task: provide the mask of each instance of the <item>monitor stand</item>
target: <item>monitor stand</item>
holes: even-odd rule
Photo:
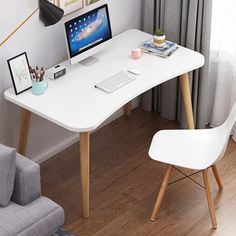
[[[93,65],[98,62],[99,62],[99,59],[95,57],[91,56],[79,62],[81,64],[84,66],[87,66],[88,67]]]

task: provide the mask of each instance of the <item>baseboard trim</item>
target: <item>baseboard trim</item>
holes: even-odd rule
[[[33,161],[39,164],[40,164],[45,161],[49,159],[60,152],[72,145],[79,141],[79,134],[74,134],[69,137],[61,142],[60,142],[48,149],[44,152],[32,158]]]
[[[61,142],[60,142],[46,150],[40,154],[34,157],[30,158],[30,159],[39,164],[49,159],[60,152],[74,144],[79,141],[79,134],[77,133],[75,133]],[[120,109],[109,118],[100,126],[96,130],[92,131],[94,132],[104,126],[118,118],[122,116],[123,114],[123,109]],[[132,101],[132,109],[134,109],[138,107],[140,103],[140,102],[139,98],[137,98]]]

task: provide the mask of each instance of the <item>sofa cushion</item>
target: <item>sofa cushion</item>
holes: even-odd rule
[[[0,235],[3,236],[48,236],[54,233],[61,227],[64,222],[64,212],[62,208],[57,204],[51,200],[43,196],[25,206],[22,206],[12,202],[6,207],[0,207]]]
[[[15,149],[8,147],[4,145],[0,144],[0,193],[0,205],[2,206],[6,206],[8,205],[13,192],[15,175],[16,169],[16,153]]]
[[[29,159],[28,159],[17,153],[16,154],[16,172],[15,179],[14,188],[11,200],[12,201],[20,205],[26,205],[35,200],[39,197],[41,196],[40,172],[40,166],[36,163]]]

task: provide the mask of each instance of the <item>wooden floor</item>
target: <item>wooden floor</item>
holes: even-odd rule
[[[218,229],[215,231],[211,229],[211,223],[204,189],[200,186],[202,182],[202,175],[198,173],[190,177],[200,184],[193,183],[189,178],[181,179],[185,176],[180,172],[189,174],[193,172],[181,168],[181,172],[174,170],[173,175],[161,208],[157,221],[153,223],[149,220],[156,198],[165,166],[150,159],[147,153],[152,137],[157,130],[164,129],[171,129],[178,128],[178,124],[159,117],[157,113],[151,113],[136,109],[130,118],[122,117],[91,135],[91,195],[90,199],[91,215],[89,219],[85,220],[81,218],[80,172],[79,153],[79,144],[74,145],[42,164],[41,169],[43,194],[60,204],[65,210],[66,221],[64,227],[77,235],[94,235],[98,236],[111,235],[193,235],[211,235],[230,236],[236,235],[236,144],[230,139],[225,159],[218,164],[224,187],[223,192],[218,192],[217,186],[211,175],[212,190],[215,201],[218,224]]]

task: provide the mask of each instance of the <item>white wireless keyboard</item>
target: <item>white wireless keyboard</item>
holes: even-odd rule
[[[126,71],[122,71],[108,78],[94,86],[97,88],[107,93],[110,93],[114,91],[127,84],[136,79],[135,76],[130,73]]]

